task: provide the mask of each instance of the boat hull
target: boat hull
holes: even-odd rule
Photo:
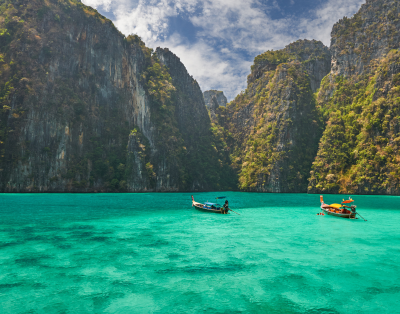
[[[193,204],[193,205],[195,208],[196,209],[203,212],[213,213],[218,214],[222,214],[221,210],[217,209],[212,209],[204,208],[198,205]]]
[[[324,209],[321,205],[321,209],[325,214],[337,217],[343,218],[354,219],[355,217],[355,213],[350,212],[349,214],[344,214],[340,213],[332,212],[325,208]]]

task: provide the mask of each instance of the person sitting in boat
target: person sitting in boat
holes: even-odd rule
[[[221,209],[221,213],[226,214],[227,214],[229,209],[229,205],[228,200],[226,200],[222,208]]]
[[[350,212],[345,208],[348,206],[343,206],[341,213],[343,214],[347,214]]]

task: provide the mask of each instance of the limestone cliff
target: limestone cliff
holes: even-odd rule
[[[197,82],[187,71],[185,67],[177,56],[170,52],[168,48],[162,49],[157,47],[156,54],[161,63],[166,66],[171,76],[173,85],[176,87],[176,96],[174,100],[174,109],[178,128],[183,140],[185,144],[185,158],[181,162],[181,166],[185,166],[188,171],[190,182],[193,182],[189,189],[193,190],[216,189],[235,189],[237,185],[237,180],[235,174],[229,167],[229,159],[224,150],[224,146],[223,142],[213,131],[200,87]]]
[[[226,107],[227,103],[227,99],[222,91],[212,90],[208,90],[203,93],[204,100],[205,102],[205,104],[209,110],[214,103],[214,106],[216,105]]]
[[[187,72],[176,56],[166,50],[158,49],[155,54],[136,36],[124,37],[110,21],[76,0],[16,0],[12,1],[6,0],[0,6],[0,191],[8,192],[49,191],[169,191],[218,188],[223,180],[218,171],[221,167],[217,153],[207,160],[199,156],[201,151],[215,151],[214,138],[200,88]],[[210,168],[218,175],[208,174]]]
[[[333,26],[331,35],[332,71],[332,75],[360,75],[370,69],[375,63],[375,61],[380,59],[392,49],[398,49],[400,40],[400,22],[399,18],[400,10],[400,5],[399,1],[387,0],[368,0],[362,6],[360,10],[351,18],[345,17]]]
[[[259,78],[263,76],[266,71],[272,71],[276,69],[279,64],[295,60],[302,63],[309,77],[312,90],[314,92],[319,88],[322,80],[331,70],[331,54],[329,48],[323,45],[320,41],[312,40],[299,40],[288,45],[284,49],[277,51],[268,51],[260,55],[255,58],[251,73],[248,77],[248,83],[249,85]]]
[[[323,81],[317,97],[318,107],[326,126],[311,173],[309,188],[309,193],[344,193],[400,195],[400,173],[398,167],[400,158],[399,141],[400,137],[399,128],[399,72],[400,2],[390,0],[368,0],[352,18],[345,18],[333,26],[331,46],[332,58],[332,71]]]
[[[400,195],[400,125],[399,121],[400,59],[400,2],[390,0],[368,0],[354,17],[341,19],[333,28],[330,50],[318,41],[300,40],[276,51],[268,51],[256,57],[249,76],[247,89],[228,104],[222,92],[212,90],[202,93],[197,82],[188,72],[177,56],[165,48],[149,49],[136,34],[126,37],[118,31],[110,21],[77,0],[2,0],[0,4],[0,192],[182,191],[236,189],[264,192],[305,192],[316,193],[347,193]]]
[[[268,51],[255,58],[251,73],[248,77],[248,86],[245,92],[239,95],[226,108],[219,108],[216,119],[221,126],[226,130],[225,134],[231,150],[232,166],[237,169],[239,175],[240,187],[245,190],[265,192],[305,192],[307,188],[307,181],[310,167],[315,155],[322,130],[320,124],[313,92],[318,87],[322,78],[329,72],[330,56],[328,49],[321,42],[304,40],[292,44],[280,51]]]

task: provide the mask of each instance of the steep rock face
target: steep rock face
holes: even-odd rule
[[[136,35],[125,38],[110,22],[92,9],[75,0],[44,1],[36,0],[22,1],[4,1],[1,6],[0,62],[0,190],[9,192],[48,191],[171,191],[191,189],[209,189],[217,186],[220,178],[214,178],[212,184],[207,185],[207,176],[197,176],[189,167],[195,162],[188,157],[188,139],[197,136],[197,129],[192,126],[211,126],[202,98],[202,94],[195,82],[189,80],[186,73],[182,72],[183,65],[176,59],[174,64],[164,62],[171,67],[169,71]],[[204,150],[215,150],[212,141],[212,134],[210,130],[203,136],[209,140]],[[218,162],[217,156],[209,162],[215,166]],[[203,161],[200,171],[209,165]]]
[[[323,81],[317,97],[318,108],[327,126],[319,146],[318,154],[312,168],[309,187],[309,193],[343,193],[400,195],[399,183],[400,175],[398,168],[400,157],[398,145],[399,133],[399,105],[397,97],[399,86],[399,52],[393,48],[398,49],[400,25],[399,23],[400,5],[398,1],[375,0],[367,2],[353,18],[342,20],[334,26],[332,34],[332,71]]]
[[[335,90],[333,95],[321,110],[324,116],[328,118],[326,128],[320,144],[317,156],[312,168],[309,189],[309,193],[336,193],[381,194],[400,195],[399,183],[400,173],[397,166],[400,159],[398,144],[400,138],[398,118],[399,114],[399,105],[397,100],[399,85],[399,58],[398,51],[392,50],[386,57],[382,59],[373,76],[358,80],[356,84],[351,80],[339,77],[329,84],[331,89]]]
[[[210,126],[210,122],[207,111],[205,107],[201,90],[196,80],[191,76],[190,76],[185,67],[177,56],[170,52],[168,48],[156,48],[156,54],[161,63],[166,66],[171,76],[173,85],[177,88],[179,96],[177,100],[174,104],[179,129],[183,136],[188,135],[198,137],[200,133],[209,132]],[[186,132],[191,129],[194,129],[195,131]]]
[[[206,108],[211,108],[212,103],[214,98],[219,107],[220,106],[226,107],[227,103],[227,99],[222,91],[212,90],[208,90],[210,91],[205,91],[203,94],[205,105],[208,107]]]
[[[245,92],[240,94],[227,106],[226,110],[220,108],[216,117],[219,123],[227,130],[227,143],[233,143],[231,147],[232,166],[237,169],[239,175],[240,189],[264,192],[305,192],[307,188],[307,180],[312,162],[315,155],[322,131],[312,91],[320,85],[319,80],[329,72],[329,50],[319,42],[305,40],[294,43],[279,51],[269,51],[255,58],[251,73],[248,78],[248,86]]]
[[[400,22],[399,18],[400,10],[400,5],[399,1],[387,0],[367,0],[358,12],[350,19],[345,17],[333,26],[331,43],[332,63],[332,74],[337,75],[359,75],[367,71],[373,64],[375,59],[380,59],[392,49],[398,49],[400,46]]]
[[[166,48],[156,48],[156,54],[161,63],[167,68],[171,76],[173,85],[176,87],[176,96],[174,100],[174,110],[177,126],[184,142],[185,154],[185,158],[181,162],[181,167],[187,168],[188,180],[191,184],[188,188],[192,190],[211,189],[233,189],[236,185],[235,177],[233,178],[223,151],[222,144],[212,131],[210,119],[204,102],[203,95],[197,81],[190,76],[185,67],[180,61],[180,59]]]
[[[256,57],[251,73],[248,77],[248,86],[260,78],[267,72],[276,70],[277,65],[295,60],[302,63],[309,76],[311,87],[314,93],[318,89],[322,80],[331,70],[331,55],[328,47],[324,46],[322,42],[314,40],[299,40],[288,45],[284,49],[277,51],[268,51]]]
[[[400,125],[398,117],[400,116],[400,105],[398,101],[400,94],[400,51],[394,50],[381,60],[373,75],[360,80],[355,84],[351,80],[340,77],[334,81],[335,93],[325,106],[323,113],[329,117],[325,131],[320,144],[318,153],[312,169],[309,188],[309,193],[336,193],[379,194],[400,195],[400,170],[399,166],[400,156]]]
[[[125,151],[130,130],[136,123],[151,140],[152,134],[149,111],[144,90],[138,83],[137,74],[144,63],[144,55],[140,47],[133,46],[129,49],[120,34],[110,26],[108,21],[97,17],[95,12],[88,9],[76,2],[65,2],[63,8],[66,13],[51,3],[47,6],[39,2],[19,1],[13,5],[8,4],[3,14],[4,20],[2,27],[8,30],[8,44],[1,47],[7,63],[12,63],[14,68],[3,66],[2,77],[2,87],[12,86],[2,103],[3,107],[2,125],[5,131],[2,135],[3,154],[2,155],[1,189],[7,191],[64,191],[91,185],[93,190],[104,187],[101,172],[108,172],[112,166],[114,172],[120,164],[126,165],[124,161],[118,159],[115,163],[102,160],[112,151],[118,152]],[[116,127],[125,128],[124,144],[118,135],[113,136],[106,130],[114,122]],[[89,153],[97,156],[84,156]],[[76,170],[77,166],[83,170]]]
[[[298,61],[302,62],[308,74],[310,81],[312,91],[316,92],[319,87],[322,80],[331,70],[331,54],[329,48],[324,45],[319,41],[313,40],[300,40],[286,46],[286,51],[291,54],[296,56]]]

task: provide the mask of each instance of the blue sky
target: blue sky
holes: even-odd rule
[[[190,73],[199,83],[203,91],[210,89],[222,90],[230,101],[241,91],[246,88],[246,79],[255,56],[269,49],[280,49],[298,39],[318,39],[329,47],[332,25],[345,16],[349,17],[358,11],[365,0],[198,0],[82,0],[82,2],[95,8],[102,14],[111,19],[119,30],[126,35],[139,34],[149,48],[167,47],[179,57]]]

